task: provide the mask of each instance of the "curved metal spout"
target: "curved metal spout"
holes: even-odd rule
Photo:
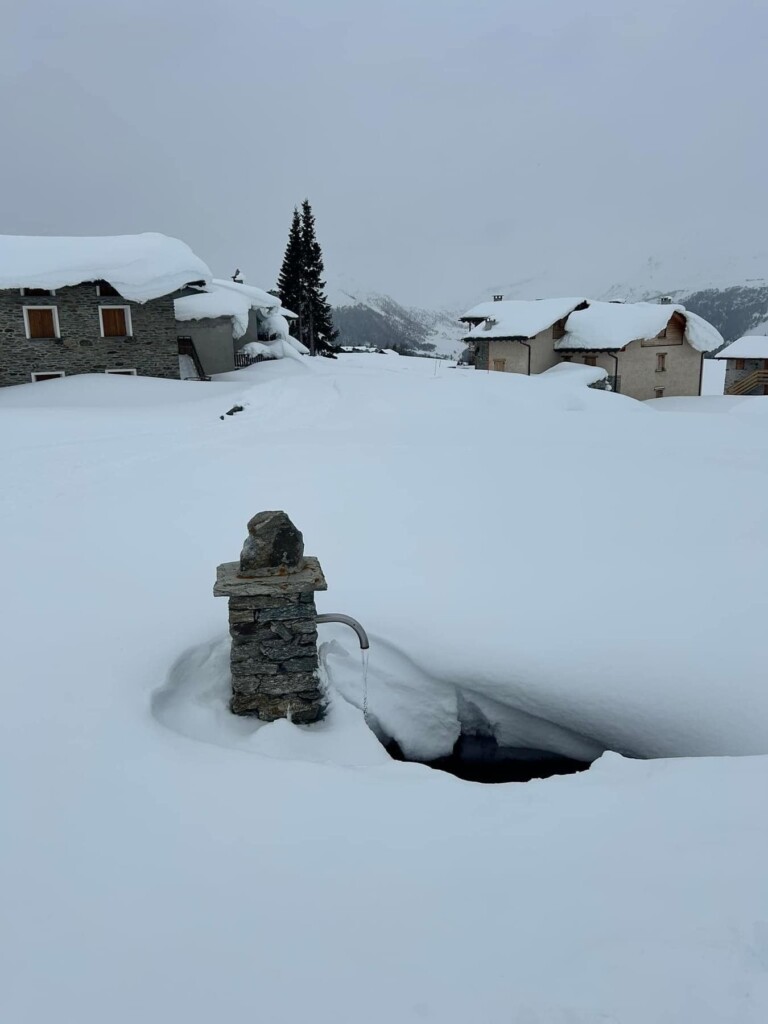
[[[368,637],[362,625],[353,618],[349,616],[341,614],[321,614],[316,616],[316,621],[318,624],[323,623],[336,622],[348,625],[354,630],[357,635],[360,645],[361,650],[365,650],[369,649],[369,642]]]

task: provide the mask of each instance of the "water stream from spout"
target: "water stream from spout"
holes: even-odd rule
[[[368,718],[368,679],[369,649],[361,649],[362,669],[362,677],[363,699],[362,709],[366,725],[369,725]]]

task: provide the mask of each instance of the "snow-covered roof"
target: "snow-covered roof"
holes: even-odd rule
[[[581,349],[590,350],[617,350],[634,341],[654,338],[664,330],[675,311],[685,318],[685,338],[693,348],[701,352],[711,351],[723,344],[723,339],[717,330],[701,317],[686,310],[684,306],[675,304],[643,302],[633,303],[606,302],[589,300],[589,307],[571,313],[566,322],[566,334],[554,345],[557,350]]]
[[[718,353],[716,358],[721,359],[743,358],[752,359],[768,359],[768,336],[744,336],[731,344]]]
[[[252,308],[273,309],[280,305],[280,298],[258,287],[229,279],[214,279],[212,283],[219,288],[226,289],[241,297],[248,297]]]
[[[273,315],[281,308],[279,298],[257,287],[223,279],[214,279],[204,290],[174,300],[176,320],[183,321],[222,317],[230,317],[233,325],[233,338],[238,339],[247,332],[250,309],[259,309]]]
[[[180,240],[157,233],[145,233],[134,235],[87,237],[21,236],[0,235],[0,289],[35,288],[55,289],[103,279],[115,288],[121,296],[131,301],[144,302],[183,288],[191,282],[209,282],[212,276],[209,268]]]
[[[485,302],[475,306],[463,315],[462,319],[470,319],[483,318],[483,322],[475,326],[465,337],[474,340],[478,338],[531,338],[565,317],[585,301],[583,298],[554,298],[535,300],[506,300]]]

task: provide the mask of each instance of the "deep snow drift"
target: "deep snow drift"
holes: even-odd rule
[[[446,364],[373,355],[282,360],[230,375],[228,382],[172,382],[95,375],[0,390],[4,980],[1,1019],[43,1024],[54,1018],[85,1024],[258,1019],[270,1024],[506,1020],[529,1024],[762,1024],[768,1012],[765,756],[636,761],[608,752],[582,775],[511,787],[478,787],[429,770],[390,761],[362,721],[360,655],[344,627],[321,626],[332,713],[318,730],[235,720],[226,713],[226,603],[211,596],[216,563],[238,556],[247,520],[258,509],[286,508],[330,583],[319,610],[354,614],[370,632],[369,704],[377,725],[415,757],[447,751],[462,728],[492,731],[502,744],[592,758],[607,749],[637,756],[760,754],[768,749],[761,626],[766,615],[768,440],[758,397],[749,416],[657,411],[661,406],[587,389],[576,374],[537,378],[450,369]]]

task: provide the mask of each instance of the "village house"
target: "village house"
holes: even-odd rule
[[[204,286],[212,280],[209,268],[182,241],[155,233],[107,237],[50,237],[0,236],[0,386],[19,384],[82,373],[104,373],[179,378],[179,357],[174,300],[194,286]]]
[[[498,294],[493,301],[474,306],[460,319],[472,327],[463,340],[475,350],[475,368],[535,375],[565,361],[604,369],[606,377],[598,385],[641,400],[673,396],[700,394],[704,354],[719,347],[724,342],[717,330],[700,317],[665,299],[657,303],[602,302],[584,298],[506,300]]]
[[[200,377],[229,372],[265,358],[273,358],[281,354],[274,343],[284,341],[297,351],[307,353],[306,347],[289,335],[288,321],[297,315],[282,307],[279,298],[257,287],[232,279],[214,279],[211,283],[190,292],[174,301],[183,375]]]
[[[752,396],[757,395],[768,395],[768,336],[744,336],[720,351],[715,358],[726,361],[724,393],[730,395]]]

